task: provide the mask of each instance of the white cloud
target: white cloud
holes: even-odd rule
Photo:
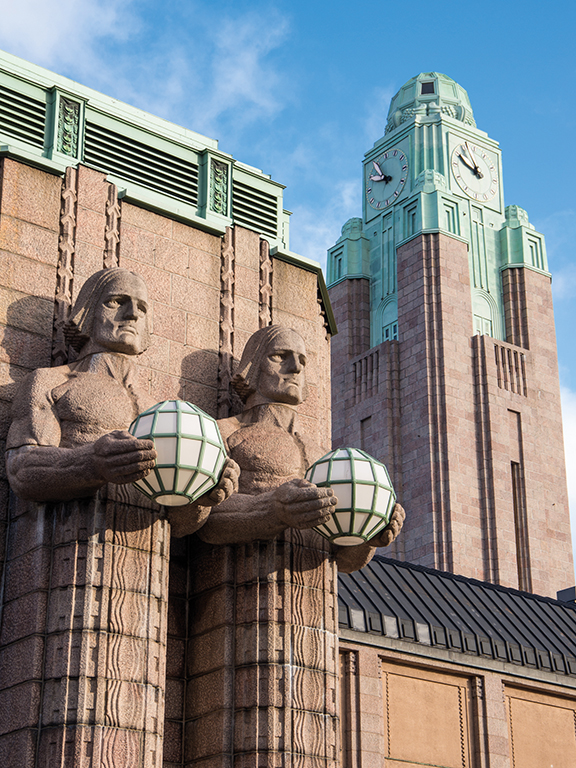
[[[271,57],[285,41],[289,31],[288,17],[274,10],[223,13],[211,4],[191,0],[170,4],[170,13],[139,0],[1,0],[3,6],[0,24],[0,48],[151,112],[213,136],[219,134],[225,121],[232,127],[230,133],[256,121],[276,115],[284,106],[289,86],[280,66]]]
[[[282,79],[280,73],[267,63],[267,56],[282,44],[288,32],[288,20],[277,13],[263,15],[251,13],[239,19],[226,19],[221,25],[214,39],[212,55],[212,80],[209,101],[202,106],[208,121],[213,120],[224,111],[231,112],[242,106],[244,120],[253,118],[256,114],[263,116],[274,114],[283,106],[280,98]]]
[[[557,301],[576,298],[576,265],[572,264],[568,264],[563,267],[554,271],[552,285],[554,300]]]
[[[294,210],[294,216],[298,227],[291,230],[291,250],[295,251],[306,257],[319,262],[325,270],[327,249],[333,245],[340,236],[343,224],[351,217],[361,215],[361,200],[360,179],[356,180],[343,180],[335,183],[332,189],[332,193],[324,204],[312,207],[296,206]]]
[[[561,393],[563,420],[563,428],[567,471],[568,491],[571,514],[571,521],[573,544],[573,548],[576,553],[576,393],[565,386],[561,386]]]
[[[544,233],[546,238],[546,247],[550,269],[554,275],[552,284],[554,299],[558,301],[576,297],[576,254],[575,250],[576,234],[576,211],[571,209],[565,209],[556,212],[547,217],[534,222],[536,229]]]
[[[131,11],[132,0],[18,0],[11,2],[5,0],[2,4],[0,31],[0,46],[14,54],[46,67],[73,67],[81,73],[101,63],[96,48],[97,41],[105,36],[123,40],[136,26]]]

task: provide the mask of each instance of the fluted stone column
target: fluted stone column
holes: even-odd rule
[[[147,506],[145,498],[119,486],[109,486],[108,497],[103,492],[90,499],[54,504],[37,504],[12,498],[4,608],[0,636],[0,664],[2,687],[0,692],[3,732],[0,736],[0,764],[22,768],[96,768],[151,768],[162,765],[169,526],[157,507]]]
[[[336,661],[337,641],[336,568],[330,557],[327,544],[315,532],[290,530],[273,540],[240,546],[214,547],[197,542],[195,546],[195,573],[190,615],[193,626],[188,649],[188,693],[185,765],[255,768],[259,766],[297,766],[301,768],[331,768],[336,765],[338,730],[336,706]]]

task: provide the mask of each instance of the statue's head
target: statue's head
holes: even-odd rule
[[[148,323],[148,297],[146,284],[139,275],[121,268],[108,268],[100,271],[90,276],[80,290],[65,330],[65,335],[68,342],[77,352],[81,351],[89,341],[94,350],[106,350],[133,355],[141,354],[150,345],[150,335]]]
[[[295,405],[302,403],[307,398],[307,388],[305,370],[307,358],[304,342],[300,335],[286,326],[273,325],[261,329],[253,334],[246,344],[238,370],[233,379],[232,384],[245,403],[254,393],[259,396],[259,401],[277,402]]]

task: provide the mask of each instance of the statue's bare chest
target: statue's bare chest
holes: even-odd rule
[[[131,422],[137,416],[138,410],[135,399],[124,386],[109,375],[90,373],[78,373],[52,391],[54,406],[60,422],[63,447],[92,441],[110,431],[127,429]]]

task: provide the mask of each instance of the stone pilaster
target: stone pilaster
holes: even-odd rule
[[[161,765],[164,704],[168,544],[169,526],[156,510],[142,505],[120,490],[111,488],[109,496],[56,504],[38,504],[13,501],[6,572],[5,599],[0,636],[0,667],[2,674],[0,709],[11,716],[3,718],[3,731],[0,737],[0,763],[25,768],[97,768],[150,768]]]
[[[338,721],[336,710],[337,669],[336,572],[323,541],[315,533],[291,531],[276,540],[235,547],[212,547],[198,543],[196,553],[196,571],[191,608],[194,631],[189,643],[185,765],[254,767],[291,765],[303,768],[335,768],[337,755]]]

